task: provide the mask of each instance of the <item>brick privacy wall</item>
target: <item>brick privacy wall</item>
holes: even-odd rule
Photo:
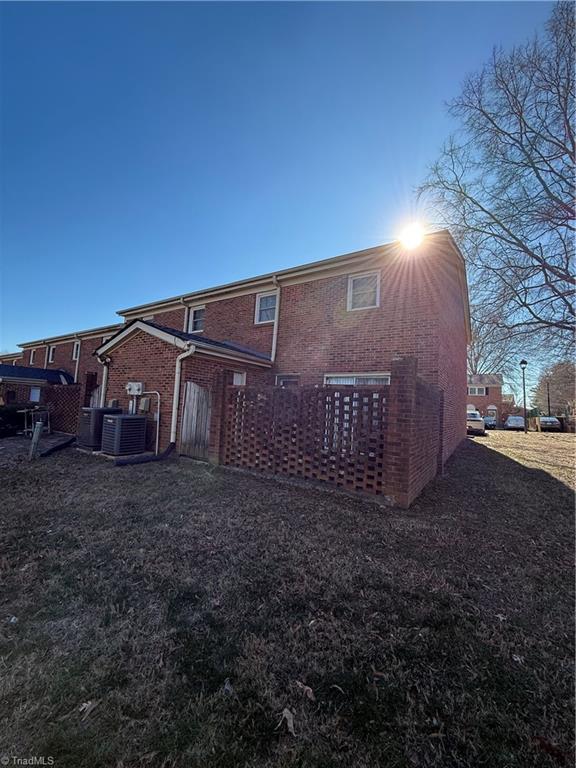
[[[392,361],[391,386],[369,387],[307,387],[283,389],[271,387],[249,388],[228,388],[225,404],[225,424],[221,455],[223,464],[324,481],[352,490],[385,495],[398,506],[408,507],[436,474],[441,464],[441,391],[417,376],[417,363],[415,357]]]
[[[130,399],[125,390],[126,383],[130,381],[143,382],[146,390],[157,390],[161,397],[160,422],[160,451],[165,450],[169,446],[176,358],[183,351],[142,331],[138,331],[109,353],[110,362],[106,401],[117,399],[121,408],[127,413]],[[211,448],[211,458],[217,460],[219,453],[219,437],[221,430],[221,402],[223,387],[232,379],[232,371],[247,371],[247,383],[268,383],[270,379],[268,370],[252,366],[214,358],[196,353],[182,361],[182,368],[177,437],[179,441],[186,381],[192,381],[212,391],[212,417],[210,429],[214,444]],[[153,450],[155,443],[156,426],[153,418],[156,408],[156,396],[150,396],[151,402],[147,435],[147,447]]]
[[[78,429],[78,422],[80,410],[81,398],[81,385],[78,384],[74,385],[52,385],[45,388],[43,393],[44,397],[44,403],[50,411],[51,426],[52,430],[71,434],[76,434]]]
[[[488,406],[492,405],[496,406],[498,412],[497,415],[498,421],[501,421],[502,415],[504,411],[502,397],[502,386],[487,386],[488,394],[483,396],[471,395],[467,395],[466,405],[471,404],[479,411],[482,416],[486,415]],[[507,411],[511,410],[509,407]]]

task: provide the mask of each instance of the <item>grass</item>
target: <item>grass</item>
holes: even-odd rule
[[[521,768],[572,764],[573,598],[573,436],[496,433],[468,442],[408,512],[381,507],[364,499],[211,467],[186,460],[122,468],[69,449],[29,465],[16,450],[7,451],[0,472],[1,565],[0,618],[0,754],[53,756],[57,768],[92,766],[136,767],[341,766]]]

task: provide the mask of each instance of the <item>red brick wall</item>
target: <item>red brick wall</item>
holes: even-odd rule
[[[258,325],[254,323],[255,311],[256,293],[248,295],[224,299],[219,301],[207,303],[205,307],[205,319],[204,335],[209,338],[221,341],[231,341],[258,351],[270,354],[271,350],[273,330],[273,323]],[[153,322],[180,330],[183,330],[185,309],[183,308],[154,314]]]
[[[30,404],[29,398],[31,385],[19,383],[2,382],[0,385],[0,404]],[[40,385],[40,399],[39,403],[33,403],[33,405],[44,404],[45,400],[44,395],[45,387]],[[10,403],[7,402],[7,392],[15,392],[15,399]]]

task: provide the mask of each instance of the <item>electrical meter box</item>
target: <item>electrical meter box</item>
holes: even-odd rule
[[[135,396],[141,395],[144,390],[144,386],[142,382],[128,382],[125,387],[128,395]]]

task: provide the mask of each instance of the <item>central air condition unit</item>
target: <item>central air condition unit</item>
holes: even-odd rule
[[[140,453],[145,452],[147,419],[145,416],[121,414],[123,415],[106,415],[103,420],[102,439],[101,448],[103,453],[115,456]]]
[[[122,414],[122,409],[118,407],[83,407],[81,413],[79,423],[77,438],[77,445],[94,450],[100,450],[102,435],[102,426],[104,416],[108,414]]]

